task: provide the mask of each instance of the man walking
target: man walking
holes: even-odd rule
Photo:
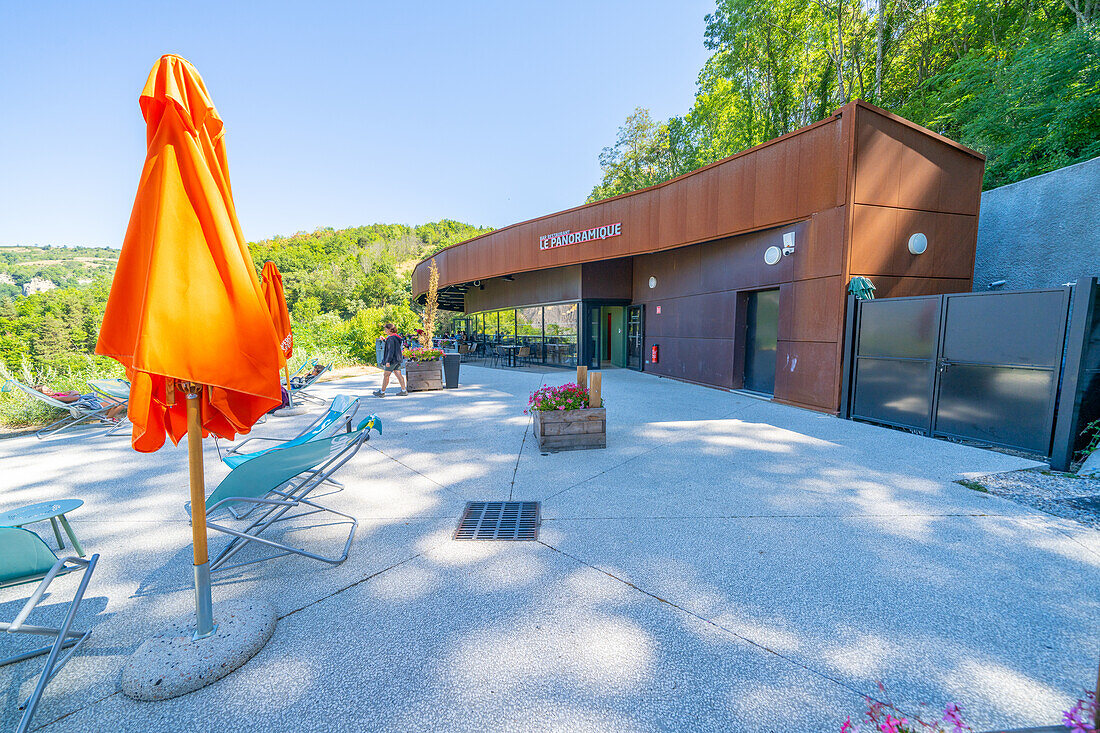
[[[398,396],[407,396],[407,392],[405,380],[401,370],[404,362],[402,351],[402,338],[397,334],[395,324],[387,323],[384,327],[386,335],[383,351],[382,366],[384,373],[381,389],[373,392],[376,397],[384,397],[387,389],[391,374],[395,374],[401,389]]]

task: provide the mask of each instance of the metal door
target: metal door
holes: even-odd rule
[[[770,395],[774,394],[776,358],[778,335],[779,289],[751,293],[747,300],[747,332],[745,350],[744,389]]]
[[[915,428],[927,433],[930,429],[936,377],[936,361],[940,331],[941,295],[864,301],[859,303],[859,325],[854,354],[856,379],[851,408],[851,417],[900,427]]]
[[[586,331],[583,342],[583,359],[580,363],[585,364],[590,369],[599,369],[600,365],[601,343],[601,305],[585,304],[586,315],[585,317]]]
[[[1049,456],[1068,312],[1070,289],[1052,290],[944,295],[943,332],[938,363],[938,393],[933,415],[933,435],[970,439]]]
[[[626,366],[632,369],[641,370],[643,362],[642,356],[644,349],[644,306],[630,306],[627,310],[627,341],[626,345],[627,353]]]

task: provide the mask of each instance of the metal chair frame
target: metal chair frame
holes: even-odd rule
[[[111,435],[126,423],[122,420],[114,421],[107,418],[106,413],[117,405],[113,404],[97,407],[92,407],[84,400],[67,403],[51,397],[15,380],[7,380],[0,389],[11,392],[9,384],[30,396],[54,408],[66,411],[67,415],[34,433],[39,440],[64,432],[85,422],[91,423],[100,422],[110,427],[99,435]]]
[[[231,536],[231,540],[210,562],[211,572],[222,571],[293,554],[335,565],[347,559],[358,523],[356,517],[312,501],[307,497],[356,454],[369,437],[368,418],[352,433],[314,441],[265,454],[238,466],[233,472],[242,470],[259,471],[257,467],[269,462],[279,462],[283,464],[274,478],[275,482],[264,487],[252,479],[247,482],[251,495],[218,496],[218,488],[210,498],[218,499],[206,507],[207,527]],[[277,522],[320,513],[327,512],[346,519],[351,526],[341,554],[329,557],[261,536],[267,530]],[[256,509],[267,509],[241,530],[210,520],[211,515],[234,504],[250,504]],[[229,564],[232,557],[253,542],[279,551],[260,558]],[[308,510],[288,515],[289,510],[303,506]],[[273,494],[283,498],[268,498]]]
[[[92,631],[76,631],[72,629],[73,622],[99,558],[99,554],[93,554],[89,559],[70,556],[58,559],[46,573],[19,578],[0,583],[0,589],[38,581],[38,586],[12,622],[0,622],[0,631],[12,634],[27,634],[54,638],[53,643],[0,660],[0,666],[16,663],[44,654],[49,655],[33,692],[20,707],[24,712],[16,729],[17,733],[23,733],[29,729],[30,723],[46,686],[71,658]],[[41,601],[49,586],[56,578],[75,571],[82,571],[83,575],[73,598],[70,602],[62,625],[56,628],[27,624],[27,619]],[[38,536],[28,530],[10,528],[3,531],[25,532],[35,537],[49,553],[53,553]]]

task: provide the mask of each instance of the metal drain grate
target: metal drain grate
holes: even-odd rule
[[[540,502],[497,502],[468,502],[453,536],[454,540],[503,540],[522,541],[537,540],[540,520]]]

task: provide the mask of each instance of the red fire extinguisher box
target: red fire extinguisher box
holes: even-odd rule
[[[658,345],[654,343],[651,348],[651,363],[658,364],[658,358],[659,354]]]

